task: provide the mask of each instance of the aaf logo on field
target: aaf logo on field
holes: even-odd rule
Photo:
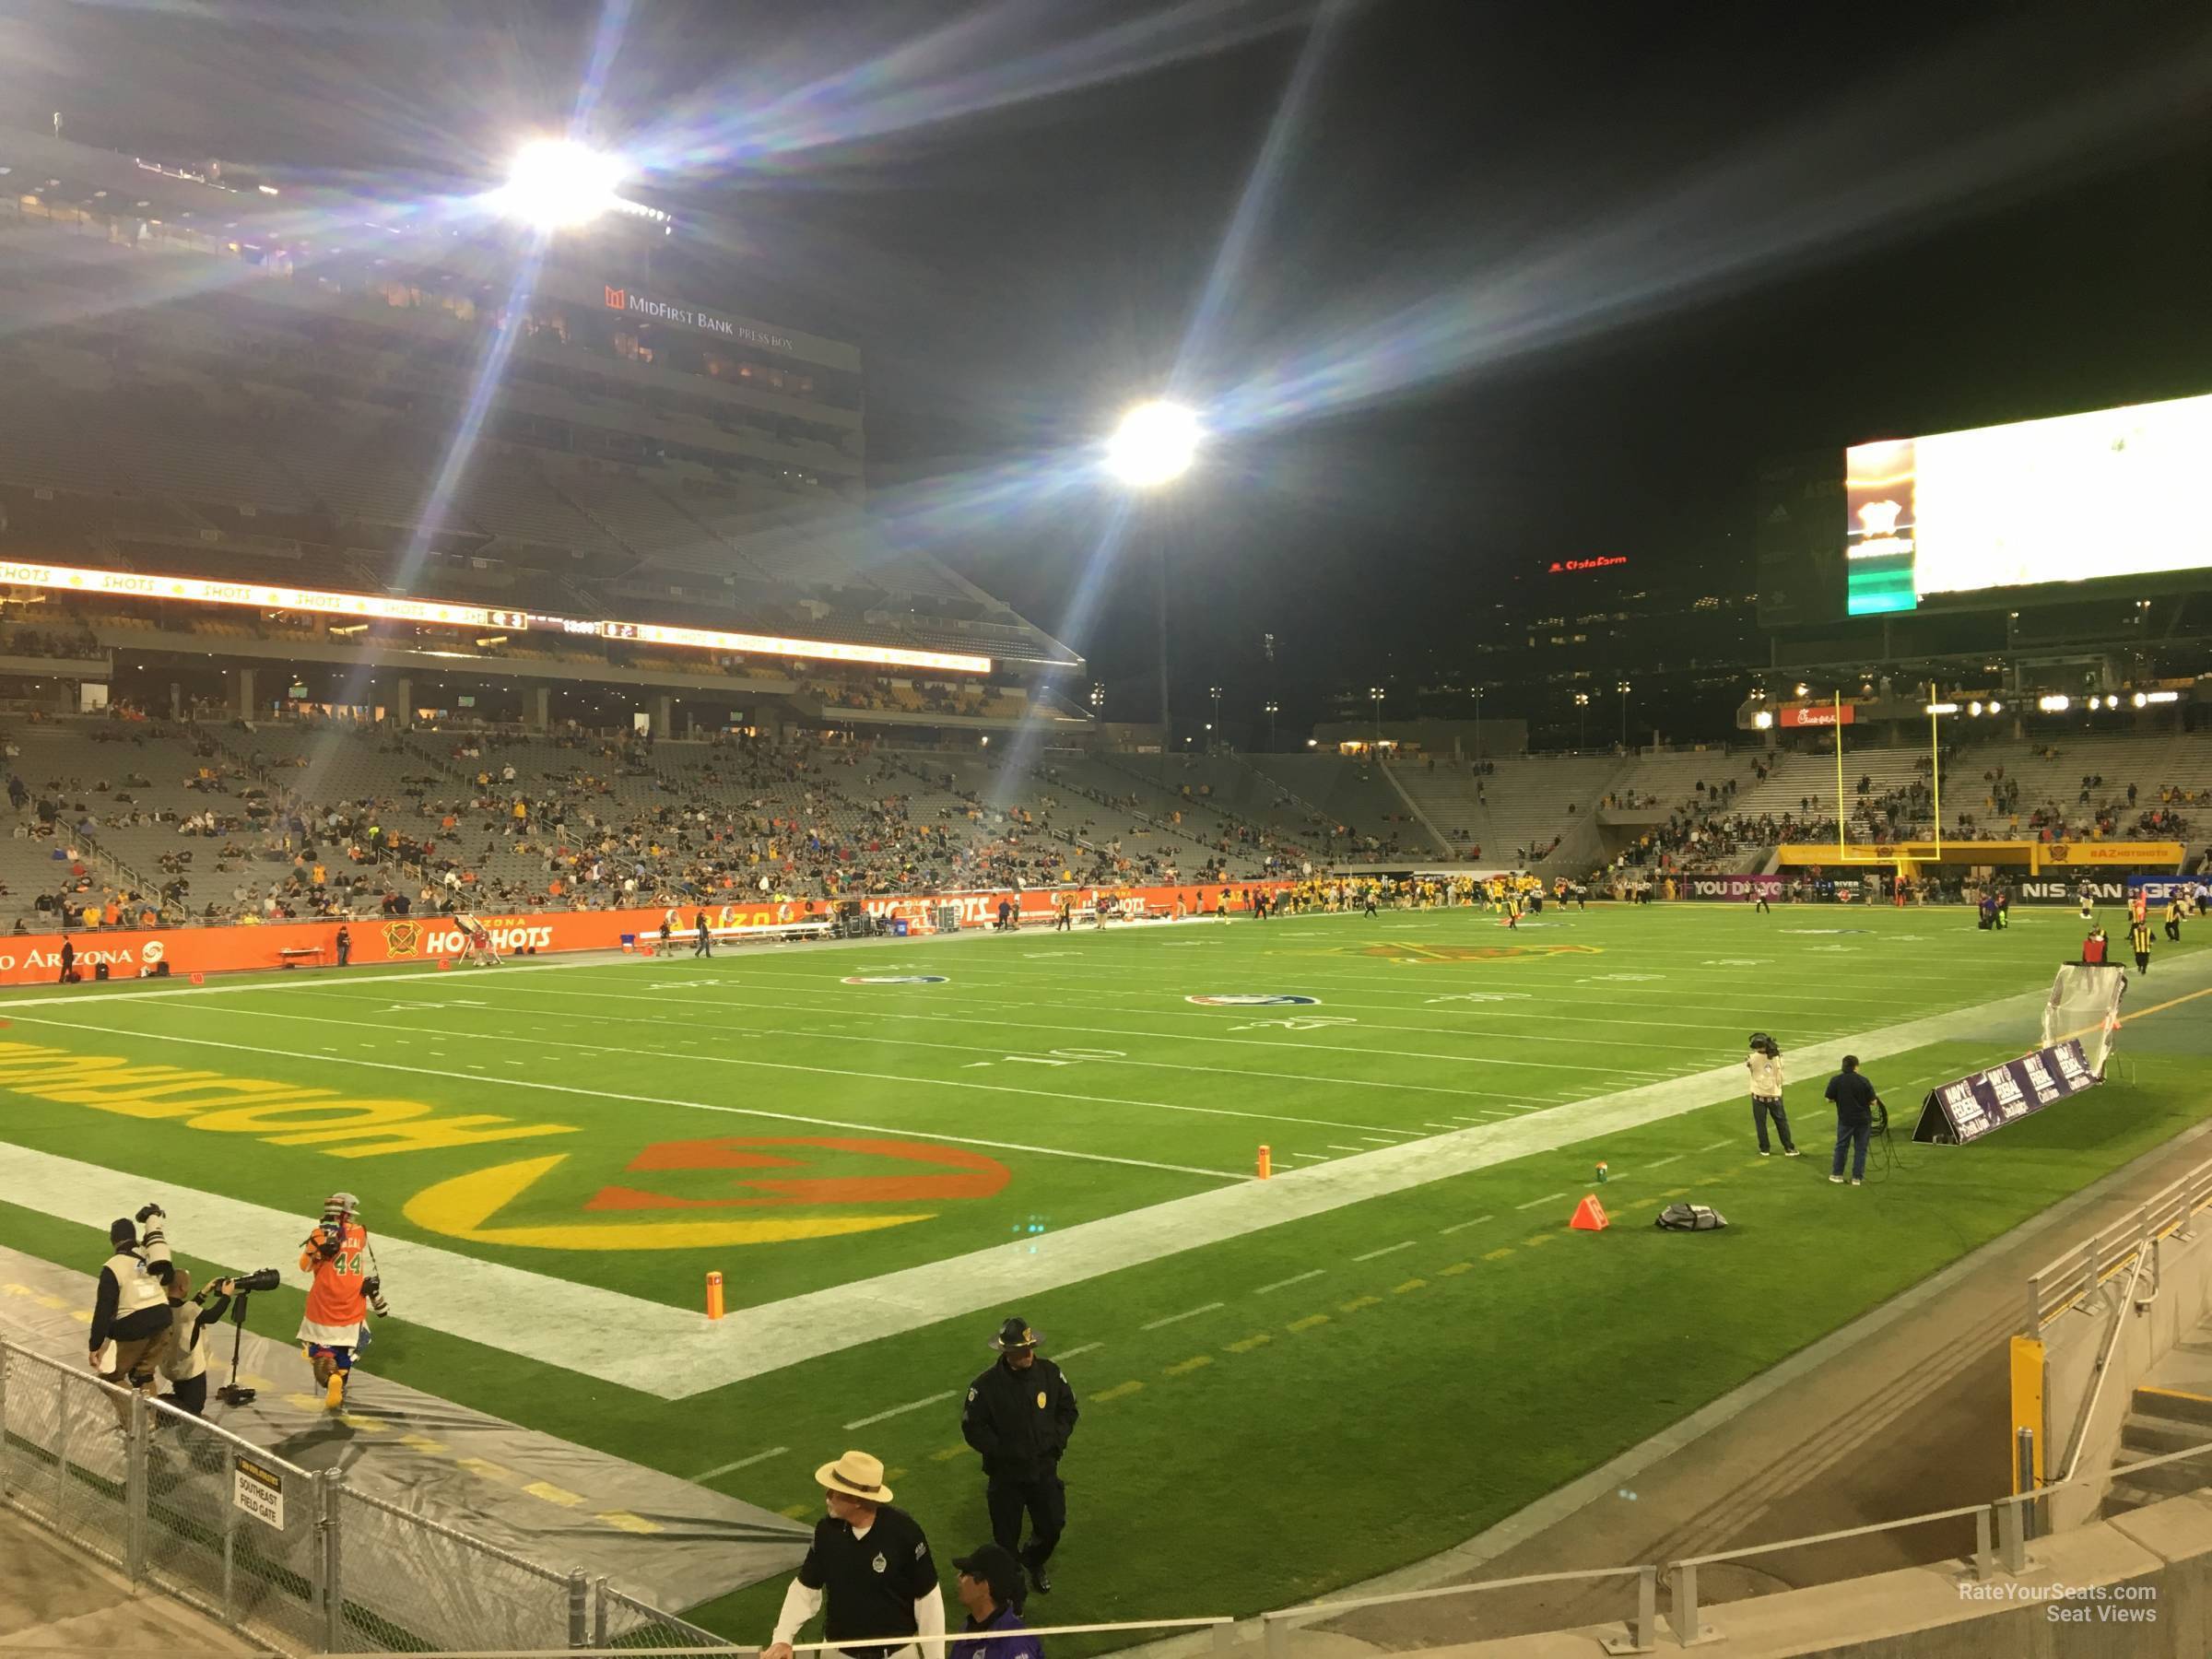
[[[1299,994],[1210,994],[1186,995],[1186,1002],[1204,1006],[1314,1006],[1321,1000],[1316,997]]]
[[[840,982],[851,985],[941,984],[948,982],[948,976],[920,974],[876,974],[845,976]]]
[[[985,1155],[961,1147],[871,1136],[733,1137],[651,1144],[628,1161],[625,1174],[659,1176],[661,1186],[612,1182],[546,1216],[533,1213],[534,1188],[559,1176],[571,1155],[554,1154],[498,1165],[438,1182],[409,1198],[402,1211],[413,1224],[451,1238],[524,1248],[601,1252],[679,1250],[794,1242],[889,1229],[932,1219],[942,1204],[994,1197],[1012,1180],[1009,1168]],[[763,1215],[760,1211],[793,1210],[802,1214]]]

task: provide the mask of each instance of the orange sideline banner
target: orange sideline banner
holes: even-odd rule
[[[334,965],[340,925],[349,928],[353,966],[456,959],[466,943],[455,916],[430,915],[150,929],[77,929],[66,935],[76,948],[75,966],[88,982],[104,962],[112,979],[139,979],[167,962],[171,976]],[[665,918],[679,936],[692,929],[702,908],[712,929],[764,929],[836,915],[835,901],[815,899],[735,904],[684,903],[669,908],[524,913],[476,912],[503,956],[621,949],[627,941],[657,936]],[[1133,910],[1147,915],[1171,914],[1179,896],[1189,912],[1213,911],[1222,888],[1194,886],[1056,888],[867,899],[864,904],[869,914],[907,919],[912,929],[931,931],[939,907],[958,905],[961,927],[993,924],[1001,898],[1015,900],[1024,924],[1051,920],[1063,892],[1080,909],[1091,908],[1102,895],[1118,896]],[[62,934],[0,936],[0,986],[59,982]],[[1243,912],[1247,891],[1289,885],[1278,881],[1230,883],[1229,909]]]
[[[1789,866],[1823,866],[1862,863],[1925,862],[1973,865],[2027,864],[2032,873],[2083,865],[2147,871],[2176,869],[2185,856],[2186,847],[2176,841],[1944,841],[1939,851],[1934,841],[1911,841],[1893,843],[1849,843],[1840,854],[1833,841],[1787,843],[1778,849],[1780,864]]]

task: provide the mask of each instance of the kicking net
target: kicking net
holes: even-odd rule
[[[2070,1039],[2079,1039],[2090,1073],[2100,1080],[2120,1029],[2120,1009],[2127,982],[2126,972],[2116,965],[2067,964],[2057,970],[2042,1018],[2042,1047],[2053,1047]]]

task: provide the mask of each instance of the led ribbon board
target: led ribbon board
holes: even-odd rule
[[[758,635],[603,619],[585,619],[412,599],[31,563],[0,562],[0,584],[100,595],[312,613],[354,618],[517,631],[538,627],[564,632],[695,649],[987,675],[994,664],[990,657],[834,641]]]

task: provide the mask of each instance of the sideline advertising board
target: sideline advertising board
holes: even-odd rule
[[[165,964],[169,975],[335,966],[340,925],[348,929],[352,966],[459,960],[467,944],[456,916],[426,915],[236,925],[72,930],[76,969],[88,984],[103,964],[113,981],[154,976]],[[501,957],[624,948],[626,940],[657,936],[665,918],[677,935],[688,935],[703,909],[712,931],[759,931],[835,920],[836,901],[818,899],[724,903],[688,901],[670,908],[477,914]],[[1180,887],[1048,888],[869,899],[868,914],[908,919],[910,933],[935,930],[949,906],[962,927],[992,925],[1001,898],[1013,900],[1024,926],[1050,921],[1064,892],[1082,910],[1093,908],[1101,895],[1121,897],[1131,913],[1166,917],[1181,899],[1186,913],[1214,913],[1222,887],[1190,884]],[[0,939],[0,986],[57,984],[63,935],[51,932]],[[1230,914],[1246,913],[1245,894],[1255,889],[1279,890],[1288,881],[1230,883],[1227,905]]]
[[[1967,1145],[2051,1104],[2096,1086],[2101,1079],[2091,1071],[2079,1040],[2069,1040],[1929,1090],[1912,1136],[1916,1142]]]

